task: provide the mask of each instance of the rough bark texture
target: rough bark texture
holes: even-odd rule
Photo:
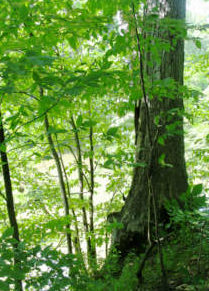
[[[141,36],[139,33],[139,28],[136,29],[136,41],[138,36],[138,51],[140,58],[139,63],[141,62],[140,70],[142,70],[145,77],[141,76],[141,84],[143,92],[143,82],[149,79],[151,85],[145,86],[146,90],[142,99],[140,109],[137,129],[136,163],[145,163],[146,167],[136,167],[134,170],[132,183],[129,194],[121,211],[116,219],[123,223],[124,227],[115,231],[113,235],[113,243],[124,257],[131,249],[136,249],[140,252],[140,247],[147,241],[149,228],[151,229],[154,224],[153,203],[153,194],[155,197],[159,221],[163,221],[165,212],[163,205],[166,199],[179,199],[179,196],[188,188],[184,154],[183,118],[180,112],[183,111],[183,100],[181,95],[178,90],[179,86],[183,84],[184,50],[184,42],[182,37],[176,35],[175,26],[173,31],[166,28],[161,30],[162,25],[167,18],[181,20],[185,20],[185,0],[148,0],[148,5],[145,11],[145,27],[148,23],[149,28],[144,30],[144,37],[153,36],[149,44],[148,41],[145,48],[140,46]],[[167,92],[164,96],[156,94],[150,99],[150,93],[152,89],[152,85],[157,81],[164,80],[171,77],[175,82],[175,89]],[[170,44],[173,48],[168,51],[162,50],[160,54],[161,63],[157,63],[154,58],[151,48],[157,40],[164,41]],[[152,24],[149,17],[152,12],[153,7],[158,7],[158,20]],[[162,155],[165,155],[165,163],[172,166],[163,165],[158,161]],[[164,142],[159,143],[159,137],[165,137]],[[152,62],[153,66],[147,65],[148,61]],[[156,117],[159,117],[157,125]]]

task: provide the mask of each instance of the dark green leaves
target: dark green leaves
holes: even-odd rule
[[[108,129],[107,134],[109,136],[116,136],[117,130],[118,132],[118,127],[112,127]]]
[[[78,129],[86,130],[87,129],[90,127],[94,127],[97,123],[98,122],[90,118],[86,120],[83,120],[83,116],[81,115],[79,115],[76,120],[76,125]]]
[[[201,41],[199,40],[195,40],[195,44],[198,49],[201,49],[202,45],[201,46]]]
[[[7,281],[6,283],[5,281],[0,279],[0,290],[4,291],[8,291],[10,287],[10,285]],[[4,274],[8,274],[9,272],[9,268],[4,268],[2,275],[0,270],[0,276],[1,274],[3,278]]]
[[[78,127],[82,126],[83,122],[83,118],[82,115],[79,115],[76,121],[76,123],[77,127]]]
[[[12,236],[14,232],[14,230],[11,226],[11,228],[7,228],[3,233],[1,237],[2,240],[4,240]]]
[[[202,184],[198,184],[194,186],[191,193],[193,196],[197,196],[201,194],[203,189],[203,185]]]
[[[41,55],[35,55],[33,56],[28,56],[26,59],[27,62],[33,66],[41,66],[39,67],[46,66],[51,66],[53,62],[55,59],[54,57]]]
[[[97,123],[97,122],[91,119],[90,119],[86,121],[84,121],[82,125],[84,126],[82,127],[92,127],[96,125]]]

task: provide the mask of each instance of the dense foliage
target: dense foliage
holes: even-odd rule
[[[208,27],[204,23],[196,23],[189,13],[186,26],[187,36],[182,23],[169,19],[161,23],[154,10],[148,25],[143,23],[143,8],[147,1],[124,0],[106,1],[93,0],[83,1],[22,0],[14,1],[2,0],[0,4],[0,103],[0,138],[1,166],[0,201],[0,291],[23,290],[27,291],[62,290],[154,290],[160,286],[161,270],[156,244],[145,247],[145,252],[137,256],[130,253],[122,272],[118,272],[117,252],[108,256],[112,230],[124,227],[110,216],[120,210],[130,188],[132,172],[135,167],[146,167],[143,163],[135,163],[134,108],[143,95],[140,80],[140,66],[137,53],[137,40],[133,34],[135,22],[131,6],[136,5],[138,31],[149,31],[155,22],[163,29],[168,28],[186,39],[185,85],[180,88],[185,101],[184,121],[185,125],[187,166],[190,188],[181,196],[184,206],[184,210],[174,201],[168,201],[167,208],[171,218],[166,226],[170,235],[163,228],[161,234],[165,269],[171,286],[178,287],[184,286],[188,290],[208,290],[208,217],[206,196],[208,189],[208,145],[209,141],[208,120],[209,113],[208,92]],[[166,79],[155,84],[146,83],[146,90],[160,98],[166,94],[171,98],[176,87],[172,79]],[[144,52],[149,46],[156,62],[160,62],[160,52],[173,49],[161,39],[143,39],[143,32],[140,39]],[[9,197],[14,197],[15,213],[10,213]],[[167,167],[164,155],[158,162]],[[158,142],[163,144],[165,137],[160,136]],[[9,172],[11,186],[5,178]]]

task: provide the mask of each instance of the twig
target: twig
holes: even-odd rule
[[[15,91],[12,93],[20,94],[24,94],[38,101],[40,101],[40,99],[32,94],[29,93],[24,91]]]

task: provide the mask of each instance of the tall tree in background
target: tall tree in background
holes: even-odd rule
[[[141,98],[136,102],[135,115],[135,124],[137,140],[136,145],[136,166],[133,173],[132,185],[124,206],[117,217],[118,220],[123,223],[124,228],[116,230],[113,236],[113,243],[121,253],[124,258],[131,249],[138,249],[148,240],[152,239],[153,230],[159,222],[163,222],[166,217],[165,201],[175,199],[179,201],[180,195],[186,191],[188,186],[184,154],[183,113],[183,98],[182,94],[184,59],[184,40],[185,32],[184,28],[185,12],[185,0],[149,0],[143,8],[143,20],[137,13],[138,9],[133,3],[132,10],[132,18],[129,25],[129,30],[134,31],[133,35],[136,41],[137,53],[138,56],[133,63],[133,67],[137,67],[140,75]]]

